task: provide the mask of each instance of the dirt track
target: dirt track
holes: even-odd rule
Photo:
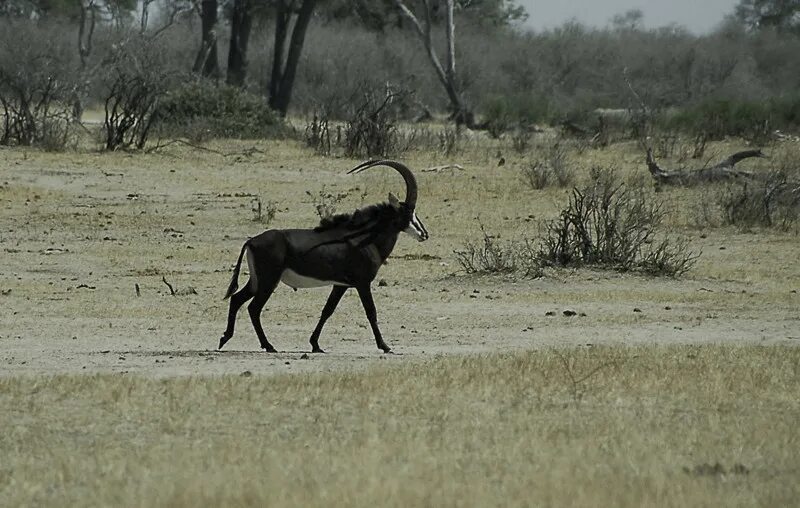
[[[539,280],[453,276],[458,268],[452,252],[474,228],[476,214],[511,237],[525,225],[516,203],[529,197],[511,174],[485,173],[480,159],[467,163],[464,174],[420,174],[422,190],[418,209],[433,237],[422,245],[403,237],[379,276],[388,285],[373,288],[384,337],[397,354],[379,354],[357,298],[348,293],[320,339],[327,355],[308,355],[308,338],[328,293],[325,288],[294,292],[282,285],[265,308],[262,322],[280,354],[262,354],[245,312],[240,313],[236,335],[222,353],[215,350],[227,310],[221,298],[242,241],[265,227],[252,219],[255,196],[277,203],[278,212],[270,227],[301,227],[315,224],[314,195],[324,188],[348,194],[338,206],[340,211],[381,199],[400,185],[391,172],[353,177],[342,176],[353,161],[306,159],[302,149],[265,144],[258,153],[225,156],[180,148],[167,155],[51,154],[8,149],[0,151],[0,350],[0,375],[105,372],[128,372],[156,376],[282,372],[360,368],[375,362],[401,362],[439,355],[540,347],[559,344],[749,342],[800,344],[800,269],[796,263],[800,250],[797,236],[719,231],[692,233],[693,246],[704,254],[692,274],[677,281],[589,271],[553,273]],[[537,197],[532,214],[542,218],[553,209],[554,196]],[[179,293],[173,296],[161,278],[165,278]],[[561,313],[568,309],[578,314],[570,318]]]

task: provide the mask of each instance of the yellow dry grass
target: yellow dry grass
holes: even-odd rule
[[[789,347],[729,346],[584,347],[442,358],[362,371],[294,376],[210,376],[158,380],[126,375],[20,377],[0,379],[0,506],[718,506],[790,506],[800,497],[800,433],[796,432],[800,414],[800,349]]]

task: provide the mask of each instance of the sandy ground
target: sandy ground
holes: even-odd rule
[[[524,188],[511,170],[488,169],[490,156],[463,157],[464,172],[419,173],[421,188],[418,211],[433,236],[427,243],[402,238],[373,288],[383,334],[396,355],[378,352],[357,297],[349,292],[323,332],[321,344],[329,353],[311,356],[307,340],[327,296],[327,288],[294,291],[282,285],[267,305],[261,320],[279,354],[262,353],[245,311],[240,312],[236,335],[221,352],[215,349],[226,321],[227,303],[221,299],[243,240],[266,228],[253,217],[257,198],[278,208],[270,227],[309,227],[318,221],[313,205],[323,193],[346,194],[337,205],[340,212],[384,199],[388,190],[402,191],[400,179],[388,170],[357,176],[343,176],[355,160],[311,158],[305,150],[286,143],[216,146],[217,153],[177,146],[151,154],[48,153],[18,149],[0,149],[0,375],[123,372],[154,376],[325,371],[362,368],[380,362],[408,362],[433,356],[569,345],[741,342],[800,344],[800,241],[796,233],[742,232],[731,230],[687,231],[695,249],[703,252],[696,269],[681,279],[660,279],[585,270],[553,272],[535,281],[511,277],[469,277],[461,274],[453,253],[476,229],[475,216],[506,237],[532,229],[528,219],[551,216],[565,191],[539,193]],[[448,161],[410,157],[411,167],[420,168]],[[162,278],[178,291],[173,296]]]

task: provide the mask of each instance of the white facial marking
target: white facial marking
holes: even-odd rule
[[[415,212],[412,212],[412,218],[408,227],[403,231],[416,239],[421,242],[428,239],[429,235],[427,231],[421,221],[418,217]]]

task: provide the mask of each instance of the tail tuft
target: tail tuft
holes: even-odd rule
[[[225,300],[231,297],[238,289],[238,272],[235,277],[233,277],[226,293],[224,296],[223,300]]]

